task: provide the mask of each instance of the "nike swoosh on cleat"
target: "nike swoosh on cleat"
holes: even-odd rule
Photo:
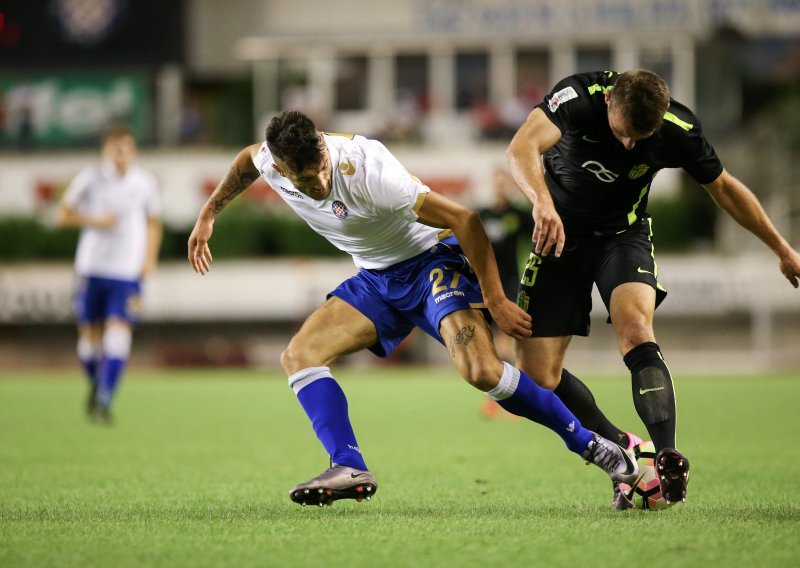
[[[657,387],[644,389],[640,388],[639,393],[641,395],[643,395],[649,392],[650,392],[662,390],[666,387],[660,386],[662,387]]]
[[[355,474],[356,473],[351,473],[351,478],[355,479],[356,478],[365,475],[365,473],[361,473]]]

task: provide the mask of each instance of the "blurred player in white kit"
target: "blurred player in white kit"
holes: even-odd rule
[[[108,128],[103,138],[101,163],[88,167],[79,173],[69,186],[60,204],[57,221],[58,226],[81,229],[75,260],[76,286],[74,301],[78,331],[77,354],[91,385],[86,408],[89,417],[98,422],[109,424],[111,403],[130,355],[133,325],[138,322],[142,281],[155,269],[162,237],[160,196],[155,176],[135,164],[136,143],[130,129],[123,125],[115,125]]]

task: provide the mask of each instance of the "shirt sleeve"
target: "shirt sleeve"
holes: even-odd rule
[[[691,141],[692,151],[688,158],[688,162],[682,167],[686,172],[701,185],[711,183],[721,175],[723,168],[722,164],[713,147],[701,133]]]
[[[570,76],[558,82],[541,103],[537,105],[545,114],[559,129],[562,133],[579,128],[584,124],[591,121],[592,109],[591,95],[578,80],[577,76]]]
[[[411,222],[417,221],[418,217],[417,212],[425,195],[431,190],[418,179],[409,173],[395,157],[379,141],[370,140],[365,162],[366,174],[366,188],[377,213],[391,213]]]
[[[80,209],[85,199],[86,194],[91,184],[94,177],[94,172],[92,168],[86,168],[79,173],[71,182],[67,188],[62,199],[63,203],[71,209]]]
[[[153,219],[160,218],[162,213],[162,206],[158,183],[156,177],[148,171],[145,176],[147,181],[148,189],[147,198],[145,206],[148,219]]]

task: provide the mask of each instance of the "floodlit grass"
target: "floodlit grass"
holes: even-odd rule
[[[423,369],[340,370],[337,376],[348,395],[359,442],[380,486],[372,502],[338,501],[330,508],[302,508],[288,501],[287,489],[327,468],[327,460],[284,377],[276,373],[241,371],[130,373],[122,389],[112,428],[89,424],[82,414],[84,385],[77,373],[28,373],[0,379],[0,566],[494,566],[796,566],[800,547],[800,490],[796,474],[800,461],[796,410],[800,395],[800,377],[778,376],[727,379],[698,377],[678,377],[679,444],[693,462],[688,504],[663,512],[610,512],[610,483],[599,469],[585,466],[553,433],[525,421],[485,420],[477,410],[483,398],[449,370]],[[587,379],[603,409],[622,426],[640,432],[626,379]]]

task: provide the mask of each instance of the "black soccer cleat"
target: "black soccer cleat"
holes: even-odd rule
[[[654,461],[654,467],[659,480],[663,498],[667,504],[672,504],[681,502],[685,502],[687,488],[689,477],[689,461],[684,455],[675,449],[671,448],[663,448],[656,455]]]
[[[330,468],[318,476],[306,482],[297,485],[290,490],[289,495],[291,500],[303,506],[310,505],[329,506],[335,501],[341,499],[370,500],[377,490],[377,483],[372,473],[368,471],[360,470],[333,463]]]
[[[86,402],[86,411],[87,415],[92,416],[98,404],[97,399],[98,387],[96,383],[91,383],[88,395]]]

